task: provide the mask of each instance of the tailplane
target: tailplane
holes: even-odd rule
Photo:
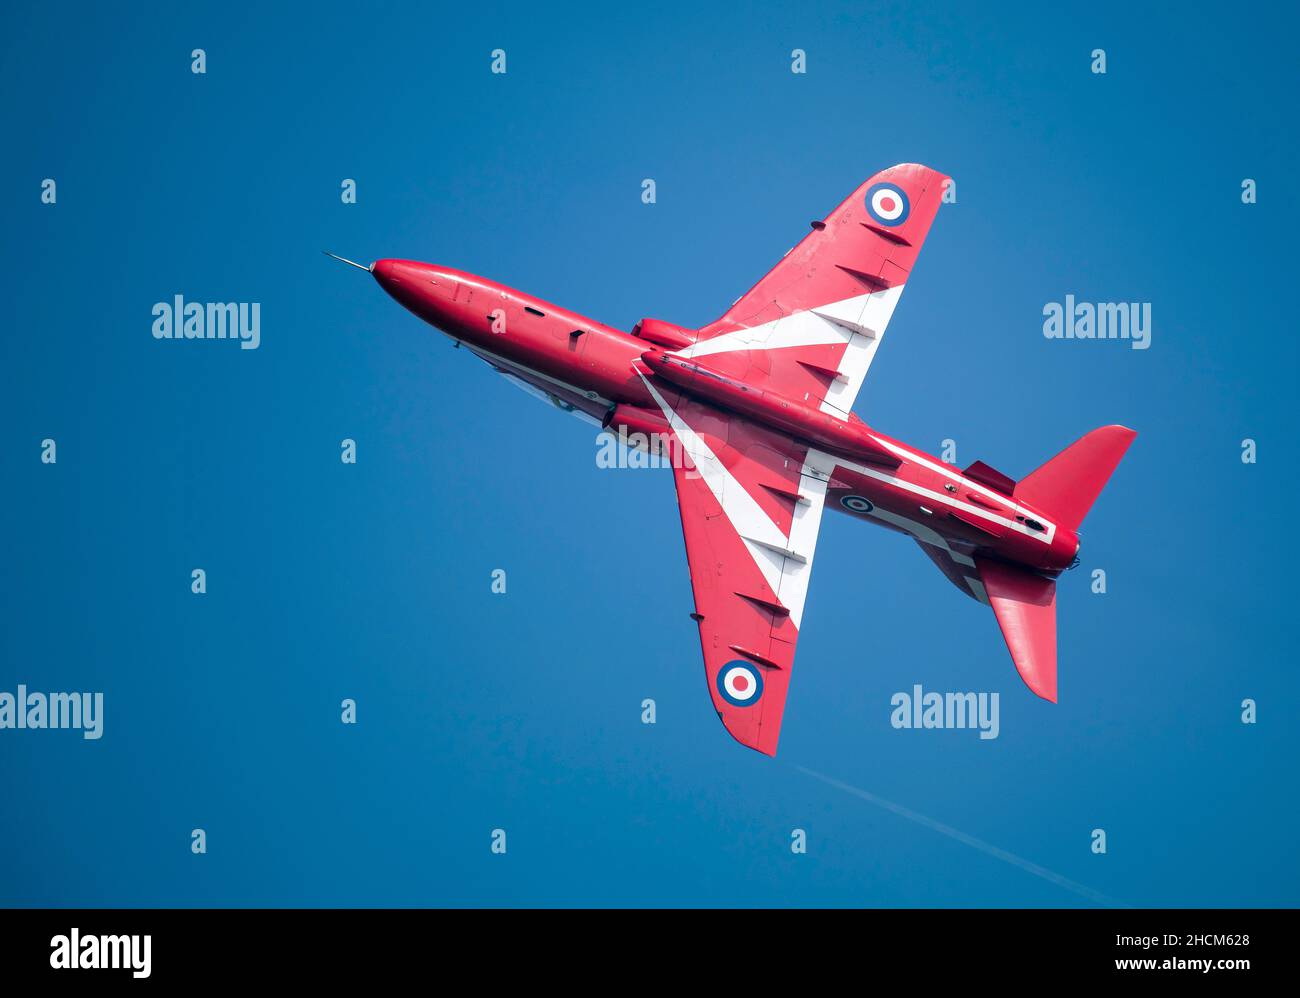
[[[974,574],[969,556],[959,561],[950,550],[945,552],[923,541],[921,547],[960,590],[992,607],[1016,668],[1026,685],[1037,695],[1053,703],[1057,701],[1056,581],[1024,566],[974,555]],[[1116,424],[1091,431],[1018,483],[980,461],[968,467],[964,475],[1051,518],[1058,527],[1076,531],[1136,435],[1135,431]]]
[[[1054,580],[1045,578],[1027,569],[1000,562],[977,558],[976,563],[989,602],[993,609],[1017,670],[1024,681],[1035,694],[1055,704],[1057,697],[1056,585]]]
[[[1078,528],[1136,435],[1135,431],[1119,425],[1110,425],[1091,431],[1014,486],[1014,497],[1053,517],[1061,525],[1073,531]]]

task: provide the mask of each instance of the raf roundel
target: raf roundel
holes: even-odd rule
[[[875,509],[874,504],[867,498],[855,495],[849,495],[841,498],[841,504],[846,508],[856,513],[870,513]]]
[[[717,679],[717,688],[722,697],[733,706],[744,707],[754,705],[761,699],[763,691],[763,679],[758,670],[746,662],[735,660],[726,664],[719,671]]]
[[[872,186],[866,193],[865,202],[868,212],[877,223],[887,227],[895,227],[904,223],[910,214],[910,202],[905,192],[894,184],[880,183]]]

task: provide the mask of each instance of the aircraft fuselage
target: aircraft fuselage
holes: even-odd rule
[[[777,403],[757,401],[741,412],[770,432],[769,447],[798,461],[810,443],[835,455],[835,468],[825,500],[837,510],[914,536],[938,562],[956,585],[977,599],[985,599],[973,566],[975,554],[1021,564],[1051,578],[1072,564],[1079,548],[1077,535],[1044,513],[963,474],[933,456],[870,429],[852,416],[821,438],[776,410]],[[673,353],[668,345],[624,332],[485,278],[419,262],[385,259],[368,268],[384,289],[411,312],[503,370],[538,387],[577,410],[608,424],[612,413],[634,428],[661,424],[660,408],[646,381],[657,382],[662,395],[674,397],[690,390],[649,370],[641,357],[649,351]],[[855,453],[845,439],[862,433],[864,446]],[[714,388],[713,403],[728,405]],[[766,416],[761,405],[773,407]]]

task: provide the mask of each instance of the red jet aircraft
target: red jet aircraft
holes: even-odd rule
[[[1079,525],[1136,434],[1117,424],[1092,431],[1018,483],[979,461],[962,471],[872,429],[850,411],[937,212],[947,177],[925,166],[904,163],[878,173],[857,189],[716,321],[694,330],[647,317],[627,333],[484,278],[419,262],[384,258],[365,268],[394,299],[511,379],[541,393],[557,406],[650,445],[672,460],[709,691],[722,722],[736,740],[767,755],[775,755],[822,514],[828,507],[911,536],[961,592],[992,607],[1020,676],[1034,693],[1054,703],[1057,696],[1055,578],[1077,561]]]

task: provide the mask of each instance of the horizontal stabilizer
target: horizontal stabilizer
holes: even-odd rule
[[[1035,694],[1054,703],[1057,699],[1057,654],[1055,602],[1056,590],[1055,582],[1022,568],[977,557],[976,562],[989,602],[994,611],[1015,665],[1022,679]]]
[[[1119,425],[1111,425],[1091,431],[1015,485],[1014,498],[1056,518],[1061,525],[1071,530],[1078,528],[1136,435],[1135,431]]]

